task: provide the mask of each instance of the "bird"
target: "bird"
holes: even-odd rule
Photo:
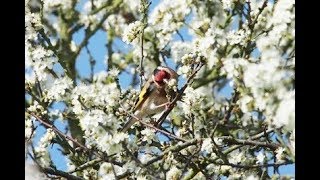
[[[135,103],[133,111],[135,117],[129,117],[129,119],[126,123],[122,128],[120,132],[126,132],[134,123],[138,121],[136,118],[143,119],[141,118],[150,117],[161,112],[165,110],[169,102],[167,97],[168,93],[172,98],[174,94],[174,91],[167,91],[165,87],[168,87],[168,83],[171,79],[175,79],[177,83],[178,74],[172,69],[168,67],[164,66],[159,66],[155,68],[151,76],[144,85]]]

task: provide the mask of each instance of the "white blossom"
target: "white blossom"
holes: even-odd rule
[[[109,72],[108,72],[110,76],[115,77],[117,77],[118,76],[120,72],[119,69],[118,69],[114,67],[112,69],[111,68]]]
[[[55,132],[51,129],[47,129],[46,133],[44,134],[38,143],[38,146],[35,147],[35,152],[38,157],[39,155],[39,163],[40,163],[42,167],[49,167],[50,163],[49,151],[47,149],[48,147],[51,143],[52,139],[56,137],[56,136]]]
[[[43,0],[43,6],[45,11],[51,11],[49,10],[55,9],[59,7],[60,7],[64,10],[67,10],[72,8],[72,2],[73,4],[72,0]]]
[[[155,134],[154,130],[149,128],[145,128],[145,129],[141,131],[142,136],[143,134],[143,139],[141,140],[146,141],[149,143],[147,144],[151,144],[153,139],[154,141],[156,137]]]
[[[111,14],[106,20],[105,22],[104,20],[103,26],[108,30],[114,30],[115,34],[119,36],[121,36],[124,32],[124,31],[127,27],[126,21],[122,15],[116,14]]]
[[[135,44],[139,42],[139,37],[141,36],[139,36],[142,30],[143,26],[142,22],[138,21],[136,21],[134,22],[129,24],[124,31],[122,38],[124,42],[128,43],[127,44],[131,43]]]
[[[171,167],[170,169],[166,174],[166,179],[171,180],[175,180],[179,179],[179,178],[182,173],[182,171],[180,170],[175,166]]]
[[[230,9],[233,2],[233,0],[222,0],[222,4],[224,9]]]
[[[265,160],[265,154],[261,151],[260,151],[257,156],[257,163],[259,164],[263,164]]]
[[[104,176],[110,174],[114,175],[113,174],[113,172],[111,163],[105,162],[103,163],[102,163],[99,169],[99,175],[103,177]],[[111,177],[114,178],[114,177],[115,176]]]
[[[252,110],[252,108],[250,107],[254,100],[253,99],[251,96],[246,95],[244,96],[238,100],[238,102],[243,113],[246,113]]]
[[[212,153],[213,151],[212,152],[213,144],[213,143],[211,139],[209,138],[205,138],[202,143],[201,150],[202,151],[203,151],[207,153]]]
[[[240,74],[241,74],[241,70],[242,68],[247,66],[248,64],[248,63],[245,59],[241,58],[226,58],[228,59],[224,59],[223,64],[224,64],[222,73],[223,72],[225,72],[226,73],[228,78],[232,79],[235,78],[239,78]]]
[[[281,101],[277,110],[276,114],[274,118],[274,124],[278,127],[285,125],[286,129],[290,131],[291,131],[294,129],[295,125],[295,98],[294,93],[289,93],[287,97]]]
[[[42,173],[39,169],[39,167],[35,164],[31,164],[26,162],[25,165],[25,180],[49,180],[49,178],[45,175],[47,174]]]
[[[139,176],[138,175],[137,180],[147,180],[146,176]]]
[[[249,175],[249,176],[244,179],[247,180],[259,180],[259,177],[258,177],[254,175]]]
[[[36,131],[34,131],[33,126],[33,124],[34,118],[26,118],[25,121],[25,139],[30,139],[35,135]]]
[[[192,47],[190,43],[186,42],[176,41],[172,43],[171,49],[172,57],[175,62],[177,62],[181,61],[181,58],[186,54],[187,54],[192,51]]]
[[[169,88],[173,89],[176,93],[177,90],[177,84],[178,86],[177,81],[176,79],[170,79],[168,83],[167,83]]]
[[[98,171],[94,169],[91,167],[90,168],[86,168],[83,172],[83,175],[84,179],[97,179],[98,175]]]
[[[239,29],[241,30],[235,31],[234,30],[230,31],[227,35],[227,38],[230,44],[232,45],[236,44],[245,45],[245,39],[248,35],[249,33],[250,32],[243,29]]]
[[[50,88],[50,89],[47,90],[47,98],[53,100],[59,101],[64,99],[65,96],[66,98],[67,92],[72,86],[73,88],[73,82],[70,78],[66,76],[66,77],[61,78],[57,79],[54,80],[54,82]]]
[[[230,155],[229,160],[230,163],[237,164],[241,162],[243,162],[243,161],[245,157],[245,155],[243,151],[241,152],[237,151],[233,151],[233,152],[228,155]]]
[[[179,69],[178,67],[177,74],[180,75],[182,75],[185,79],[189,74],[190,76],[190,74],[192,71],[189,66],[185,65],[181,66]]]
[[[280,163],[284,161],[285,156],[284,151],[285,153],[285,148],[281,147],[277,148],[279,149],[276,149],[275,153],[276,151],[276,161]]]
[[[182,99],[183,99],[182,107],[184,112],[187,114],[191,113],[192,110],[194,110],[201,107],[200,106],[200,105],[202,94],[199,94],[201,93],[195,91],[192,87],[187,87],[184,92],[185,94]]]

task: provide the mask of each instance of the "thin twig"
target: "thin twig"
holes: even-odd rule
[[[34,117],[41,123],[48,128],[52,129],[54,131],[67,140],[70,140],[71,141],[86,151],[90,151],[90,149],[83,145],[73,138],[65,134],[55,127],[54,125],[47,122],[38,116],[33,113],[28,111],[28,113]]]
[[[231,163],[218,163],[218,162],[214,164],[221,165],[225,165],[237,168],[248,169],[254,168],[269,167],[278,167],[282,165],[286,165],[294,163],[291,161],[285,161],[287,162],[276,163],[264,164],[248,165],[235,164]]]
[[[118,176],[117,175],[113,164],[111,164],[113,175],[114,173],[115,180],[118,180]]]
[[[224,118],[223,118],[222,122],[225,123],[228,121],[231,116],[231,112],[232,113],[234,108],[236,104],[237,99],[238,101],[239,91],[238,93],[235,89],[234,91],[234,94],[232,99],[230,103],[230,106],[228,110],[225,114]]]
[[[148,9],[151,4],[151,1],[150,3],[146,3],[149,1],[142,0],[140,1],[142,8],[142,19],[141,21],[143,25],[141,29],[140,41],[141,45],[141,57],[139,66],[140,76],[140,89],[144,88],[143,87],[143,83],[144,71],[143,67],[144,53],[144,31],[147,26],[147,17]]]
[[[184,39],[182,35],[179,31],[180,30],[176,30],[177,35],[179,36],[182,42],[184,42]]]
[[[138,121],[145,126],[146,126],[160,132],[173,138],[179,140],[183,142],[187,142],[188,141],[184,139],[173,134],[171,134],[171,133],[160,129],[156,127],[144,122],[140,119],[132,114],[129,115]]]
[[[254,141],[250,140],[236,139],[232,137],[226,136],[228,137],[218,137],[218,138],[223,140],[225,142],[234,144],[251,145],[263,147],[266,147],[272,150],[275,150],[280,147],[280,144],[264,142]]]
[[[38,116],[34,114],[34,113],[27,110],[28,113],[33,116],[42,124],[46,127],[51,129],[60,136],[67,140],[69,140],[76,144],[79,147],[88,152],[92,152],[96,155],[102,158],[103,160],[103,161],[112,163],[118,165],[118,166],[122,166],[123,164],[119,162],[109,159],[110,157],[114,155],[115,154],[110,155],[106,155],[103,151],[102,154],[101,154],[96,151],[90,149],[80,143],[75,139],[65,134],[55,127],[54,125],[47,122]]]
[[[139,64],[140,68],[140,89],[142,89],[143,85],[143,80],[144,72],[143,65],[144,55],[143,50],[144,52],[143,45],[143,40],[144,32],[144,28],[142,28],[141,37],[140,39],[141,43],[141,53],[140,66]]]
[[[167,149],[160,155],[156,157],[152,158],[148,161],[144,163],[144,166],[148,166],[157,161],[163,158],[164,156],[165,155],[170,152],[179,152],[179,151],[192,145],[196,145],[199,142],[201,142],[201,140],[193,139],[193,140],[186,142],[182,144],[178,144],[174,146],[172,146]]]
[[[83,170],[87,168],[95,165],[96,164],[101,162],[103,160],[100,158],[96,158],[98,159],[94,159],[90,161],[75,168],[74,170],[68,172],[71,173],[72,173]]]
[[[90,78],[91,82],[93,82],[94,70],[94,66],[96,62],[96,61],[92,55],[88,47],[88,45],[86,45],[85,48],[87,52],[87,53],[89,56],[90,70]]]
[[[274,129],[270,129],[265,132],[262,132],[258,134],[252,136],[247,139],[256,140],[264,136],[266,132],[268,134],[274,131]],[[240,148],[244,146],[243,144],[239,145],[236,145],[232,146],[227,149],[223,151],[223,154],[227,155],[228,154],[235,150]],[[217,158],[209,159],[207,160],[211,163],[215,163],[217,159],[218,161],[219,157],[215,157]]]

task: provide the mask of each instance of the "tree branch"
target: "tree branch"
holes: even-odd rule
[[[223,140],[224,142],[236,144],[243,145],[251,145],[263,147],[266,147],[272,150],[275,150],[280,147],[280,144],[264,142],[254,141],[250,140],[236,139],[232,137],[228,137],[230,136],[226,137],[218,137],[218,138]]]
[[[179,140],[183,142],[187,142],[188,141],[184,139],[175,135],[160,129],[145,122],[144,122],[140,119],[132,114],[129,115],[138,121],[145,126],[149,127],[150,128],[155,129],[155,130],[160,132],[175,139]]]
[[[141,21],[143,25],[141,31],[140,41],[141,45],[141,57],[139,66],[140,76],[140,89],[142,89],[143,85],[143,81],[144,71],[143,67],[144,53],[144,31],[147,25],[147,17],[148,9],[151,4],[151,2],[147,3],[149,1],[145,0],[141,0],[140,2],[142,7],[142,19]]]
[[[214,164],[221,165],[225,165],[237,168],[248,169],[256,168],[267,167],[278,167],[284,165],[292,164],[294,162],[290,161],[285,161],[287,162],[276,163],[264,164],[248,165],[235,164],[231,163],[216,163]]]
[[[33,116],[42,124],[46,127],[51,129],[57,134],[62,137],[66,140],[69,140],[76,144],[77,146],[81,148],[85,151],[88,152],[92,152],[96,155],[102,158],[103,160],[104,161],[109,162],[115,164],[119,166],[122,166],[123,164],[119,162],[109,159],[109,158],[115,154],[107,156],[103,151],[102,154],[101,154],[96,151],[90,149],[80,143],[75,139],[65,134],[58,129],[52,124],[49,123],[42,119],[38,116],[34,114],[34,113],[27,110],[28,113]]]
[[[184,38],[183,37],[179,31],[180,30],[176,30],[177,35],[179,36],[182,42],[184,42]]]
[[[102,162],[102,159],[100,158],[96,158],[98,159],[94,159],[90,161],[75,168],[74,170],[68,172],[71,173],[72,173],[83,170],[89,167],[93,166],[98,163]]]
[[[44,173],[49,174],[56,175],[58,176],[67,178],[69,180],[84,180],[84,178],[81,178],[70,174],[63,171],[58,170],[51,168],[41,168]]]
[[[163,158],[164,156],[165,155],[170,152],[178,152],[183,149],[192,145],[198,145],[196,144],[202,141],[200,140],[195,139],[190,141],[189,141],[182,144],[178,144],[174,146],[172,146],[167,149],[160,155],[156,157],[151,158],[150,160],[144,163],[144,166],[148,166],[157,161]]]
[[[266,133],[268,134],[274,131],[274,129],[270,129],[268,130],[252,136],[247,139],[256,140],[266,135],[264,134]],[[240,145],[235,145],[223,151],[223,154],[227,155],[228,154],[237,149],[243,147],[241,146],[245,146],[242,144]],[[212,159],[208,159],[208,162],[213,163],[217,162],[215,161],[219,159],[219,157],[216,157]]]
[[[34,117],[42,124],[46,127],[51,129],[59,135],[66,139],[66,140],[70,140],[71,141],[86,151],[90,151],[90,149],[83,145],[73,138],[65,134],[58,129],[52,124],[49,123],[42,119],[38,116],[33,113],[34,112],[27,111],[28,113]]]

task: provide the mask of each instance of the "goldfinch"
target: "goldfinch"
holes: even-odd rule
[[[145,84],[141,91],[137,100],[133,111],[135,116],[140,119],[147,117],[150,117],[161,112],[165,110],[169,102],[167,96],[167,91],[166,90],[167,84],[171,79],[175,79],[177,81],[178,76],[176,72],[171,68],[162,66],[158,66],[153,72],[152,76],[149,79]],[[126,132],[137,120],[136,118],[130,117],[127,123],[122,128],[121,132]],[[174,96],[170,92],[171,97]]]

